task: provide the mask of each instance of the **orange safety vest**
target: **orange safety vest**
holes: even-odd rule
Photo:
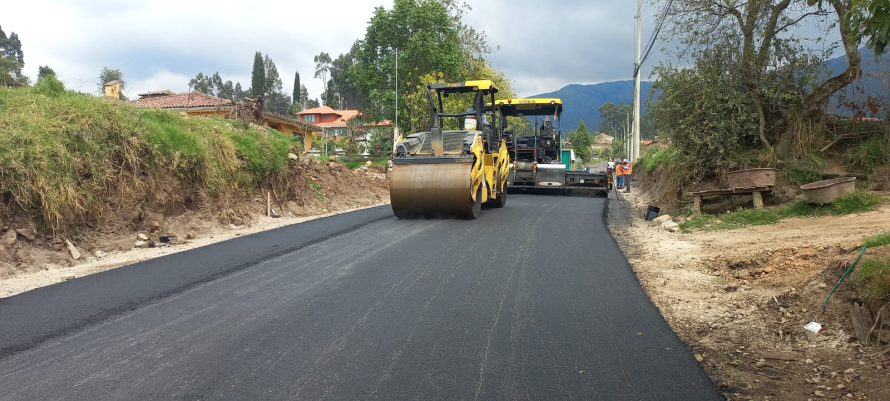
[[[624,175],[632,175],[632,172],[633,168],[632,163],[628,163],[627,166],[628,167],[622,167],[622,172],[623,170]]]
[[[617,176],[621,176],[624,175],[624,169],[622,164],[620,163],[617,164],[615,169],[616,173]]]

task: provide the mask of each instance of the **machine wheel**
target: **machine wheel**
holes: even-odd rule
[[[482,200],[482,184],[477,191],[476,198],[472,203],[471,209],[466,217],[470,220],[477,219],[481,213],[482,203],[481,198]]]
[[[492,206],[496,208],[501,208],[505,206],[507,202],[507,193],[504,191],[498,193],[497,197],[492,202]]]

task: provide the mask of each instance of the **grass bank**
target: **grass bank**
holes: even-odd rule
[[[55,230],[79,218],[101,214],[107,197],[122,191],[122,187],[143,185],[151,178],[165,174],[214,195],[233,194],[266,181],[269,176],[286,168],[288,151],[294,144],[292,138],[272,130],[263,132],[238,122],[215,118],[185,118],[174,112],[151,109],[138,109],[130,105],[65,90],[57,80],[44,78],[34,88],[0,89],[0,170],[0,191],[29,212],[40,228]]]
[[[847,195],[828,205],[815,205],[802,201],[784,206],[760,210],[748,209],[720,215],[699,214],[680,224],[681,230],[686,233],[695,230],[706,231],[734,229],[748,226],[775,224],[786,218],[802,218],[860,213],[876,210],[884,200],[880,197],[870,192],[861,191]]]

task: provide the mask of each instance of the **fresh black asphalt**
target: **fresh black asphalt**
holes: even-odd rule
[[[511,196],[506,208],[485,210],[478,220],[396,220],[387,206],[344,214],[232,240],[21,294],[0,302],[0,400],[147,400],[151,399],[316,400],[482,400],[505,399],[550,400],[720,400],[722,396],[646,296],[604,224],[606,198]]]

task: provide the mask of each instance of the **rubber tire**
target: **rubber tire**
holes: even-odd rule
[[[471,201],[472,205],[470,213],[465,217],[470,220],[475,220],[480,216],[482,207],[482,184],[477,191],[476,197],[475,201]]]
[[[505,192],[499,192],[497,197],[491,202],[492,206],[496,208],[502,208],[506,205],[507,201],[507,193]]]

